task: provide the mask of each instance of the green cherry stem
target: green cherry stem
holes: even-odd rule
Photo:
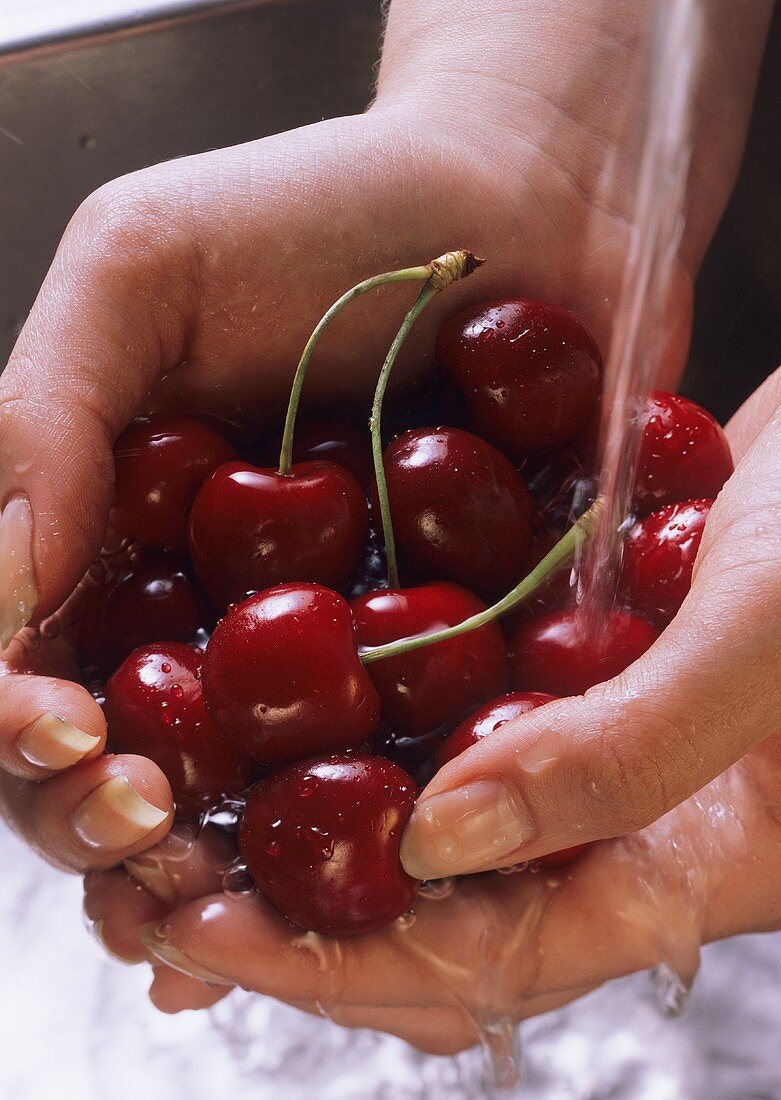
[[[417,299],[406,315],[390,347],[380,372],[373,400],[369,425],[371,436],[373,461],[386,555],[389,587],[399,587],[399,576],[390,504],[384,468],[381,425],[383,403],[392,368],[404,341],[422,312],[435,295],[455,281],[469,275],[484,262],[466,250],[456,250],[444,254],[429,264],[429,276]]]
[[[599,498],[573,525],[531,572],[500,600],[490,607],[453,626],[426,634],[414,636],[364,650],[358,655],[364,665],[403,654],[454,638],[483,626],[512,610],[540,589],[553,573],[566,564],[571,563],[579,546],[591,535],[598,523],[604,509],[603,501]]]
[[[354,299],[381,286],[397,282],[431,280],[440,272],[440,278],[444,278],[441,272],[444,256],[426,264],[384,273],[366,279],[343,294],[325,313],[311,334],[304,348],[293,379],[285,421],[279,459],[279,473],[284,476],[289,475],[291,471],[295,423],[302,390],[310,359],[322,334],[339,313]],[[483,261],[474,261],[476,266]]]

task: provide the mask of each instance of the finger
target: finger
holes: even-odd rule
[[[647,825],[698,790],[781,726],[781,543],[777,495],[781,477],[781,418],[775,417],[759,435],[709,513],[690,591],[677,617],[647,653],[615,680],[591,689],[585,696],[554,702],[504,726],[440,770],[418,801],[402,842],[402,861],[415,878],[437,878],[516,863],[582,842],[629,833]]]
[[[93,873],[86,875],[84,883],[84,914],[92,924],[92,933],[108,954],[128,964],[137,964],[150,958],[138,936],[138,929],[146,923],[161,920],[167,912],[167,908],[121,869]]]
[[[185,233],[165,232],[166,216],[150,189],[155,169],[106,186],[85,202],[72,221],[0,381],[0,650],[30,620],[53,612],[69,595],[101,545],[112,495],[113,475],[112,442],[134,414],[158,373],[182,360],[183,307],[187,296],[191,254]],[[182,276],[172,283],[171,271]]]
[[[40,780],[54,773],[99,756],[103,752],[106,736],[106,722],[101,708],[91,695],[80,685],[50,677],[10,673],[3,676],[0,694],[0,769],[25,779]]]
[[[234,986],[211,984],[189,977],[162,964],[156,964],[152,966],[153,978],[149,991],[149,997],[155,1007],[163,1013],[172,1014],[187,1010],[197,1010],[209,1008],[225,998],[232,990]]]
[[[0,775],[0,810],[21,835],[46,859],[64,869],[80,871],[109,868],[159,842],[169,829],[174,814],[170,786],[159,768],[147,759],[135,756],[103,756],[77,766],[66,773],[35,784],[7,775]]]
[[[761,386],[747,399],[729,422],[725,430],[729,440],[733,458],[737,464],[781,405],[781,367],[765,380]]]

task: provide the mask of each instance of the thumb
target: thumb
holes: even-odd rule
[[[752,745],[781,730],[781,556],[781,417],[771,417],[713,506],[706,526],[691,590],[675,620],[650,649],[618,678],[591,689],[585,696],[555,701],[503,727],[445,766],[422,793],[402,840],[402,860],[409,873],[418,878],[436,878],[514,864],[583,842],[621,835],[644,827],[693,794],[745,754]]]
[[[113,488],[113,442],[137,409],[161,368],[176,362],[175,319],[159,319],[156,285],[176,262],[165,254],[165,235],[158,226],[152,206],[144,207],[144,184],[135,176],[107,186],[87,200],[74,216],[0,382],[0,650],[24,626],[56,610],[73,589],[102,544]]]

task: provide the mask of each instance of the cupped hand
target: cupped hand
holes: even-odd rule
[[[162,1011],[175,1012],[213,1003],[236,985],[280,999],[307,1012],[328,1015],[343,1026],[385,1030],[431,1053],[454,1053],[479,1041],[478,1025],[496,1028],[504,1019],[518,1021],[565,1004],[615,976],[663,963],[688,983],[696,971],[700,944],[729,935],[781,926],[781,891],[774,870],[781,852],[781,824],[776,793],[781,776],[781,753],[768,743],[675,810],[638,834],[597,844],[578,863],[565,870],[474,875],[458,880],[452,895],[443,900],[416,899],[414,923],[347,940],[327,941],[292,927],[259,897],[228,897],[216,890],[194,898],[208,883],[182,876],[162,852],[151,851],[132,865],[133,878],[117,871],[91,876],[87,885],[86,912],[99,921],[106,946],[137,961],[144,955],[156,965],[151,997]],[[143,883],[146,908],[132,908],[127,899]],[[176,873],[177,903],[171,889],[171,870]]]

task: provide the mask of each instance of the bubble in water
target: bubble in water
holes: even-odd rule
[[[420,896],[428,900],[435,901],[445,900],[453,895],[456,884],[455,876],[441,879],[426,881],[421,884],[418,892]]]
[[[222,890],[227,897],[240,899],[250,896],[257,891],[249,875],[246,865],[242,861],[238,860],[226,869],[222,877]]]
[[[416,919],[416,913],[414,909],[410,908],[398,917],[394,923],[394,927],[400,931],[405,931],[414,926]]]

